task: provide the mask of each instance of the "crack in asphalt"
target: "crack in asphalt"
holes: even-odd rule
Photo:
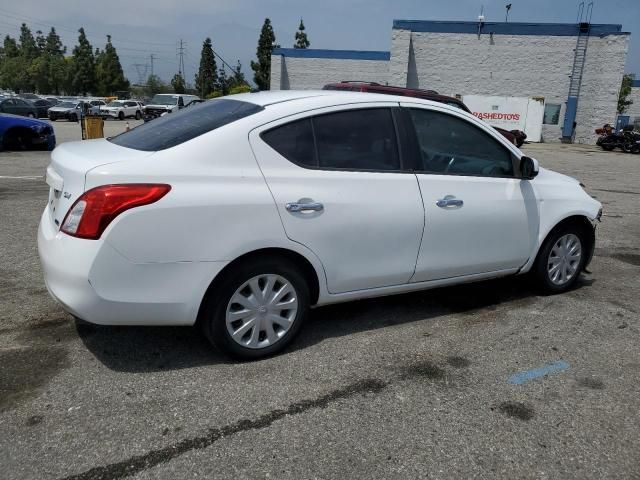
[[[276,421],[288,416],[297,415],[313,409],[323,409],[333,402],[366,393],[378,393],[388,386],[389,382],[369,378],[358,381],[324,395],[315,399],[308,399],[294,403],[283,409],[276,409],[253,420],[243,419],[229,425],[217,428],[212,428],[204,435],[187,439],[160,449],[152,450],[142,455],[132,457],[126,460],[104,466],[95,467],[80,474],[64,477],[60,480],[102,480],[128,477],[173,459],[183,454],[193,450],[206,448],[224,438],[246,431],[263,429],[268,427]]]

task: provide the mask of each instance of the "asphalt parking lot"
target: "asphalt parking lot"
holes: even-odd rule
[[[281,356],[253,363],[232,363],[217,353],[191,328],[116,328],[77,324],[47,295],[37,258],[36,230],[49,191],[42,177],[49,158],[46,152],[0,153],[0,477],[9,479],[210,478],[344,479],[349,478],[640,478],[640,156],[604,151],[592,146],[539,144],[522,148],[544,166],[579,178],[605,206],[591,271],[572,292],[558,296],[539,296],[521,277],[315,309],[297,342]],[[79,137],[79,125],[58,121],[55,125],[58,143]],[[106,122],[107,136],[124,130],[124,122]],[[546,367],[550,374],[532,379],[529,371]]]

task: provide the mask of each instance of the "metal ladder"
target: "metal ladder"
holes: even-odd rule
[[[586,16],[586,21],[582,22],[584,13],[585,2],[580,3],[578,13],[578,35],[576,47],[574,51],[574,60],[572,69],[567,102],[562,130],[562,143],[570,143],[573,141],[574,125],[577,113],[578,102],[583,75],[590,30],[590,22],[593,9],[593,0],[587,5]]]
[[[579,97],[579,95],[582,79],[586,56],[586,52],[589,38],[589,24],[580,24],[580,32],[577,41],[577,45],[575,50],[573,67],[571,74],[571,79],[569,89],[569,97]],[[585,30],[583,32],[583,25]]]

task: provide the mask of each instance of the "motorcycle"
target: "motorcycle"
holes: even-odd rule
[[[602,128],[596,129],[595,132],[600,135],[595,144],[607,151],[611,151],[618,147],[626,153],[640,153],[640,133],[634,131],[634,126],[631,125],[623,127],[618,133],[610,124],[605,124]]]

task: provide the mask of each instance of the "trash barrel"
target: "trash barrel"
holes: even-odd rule
[[[104,121],[101,117],[97,116],[85,116],[83,120],[86,134],[84,139],[89,139],[104,138]]]

